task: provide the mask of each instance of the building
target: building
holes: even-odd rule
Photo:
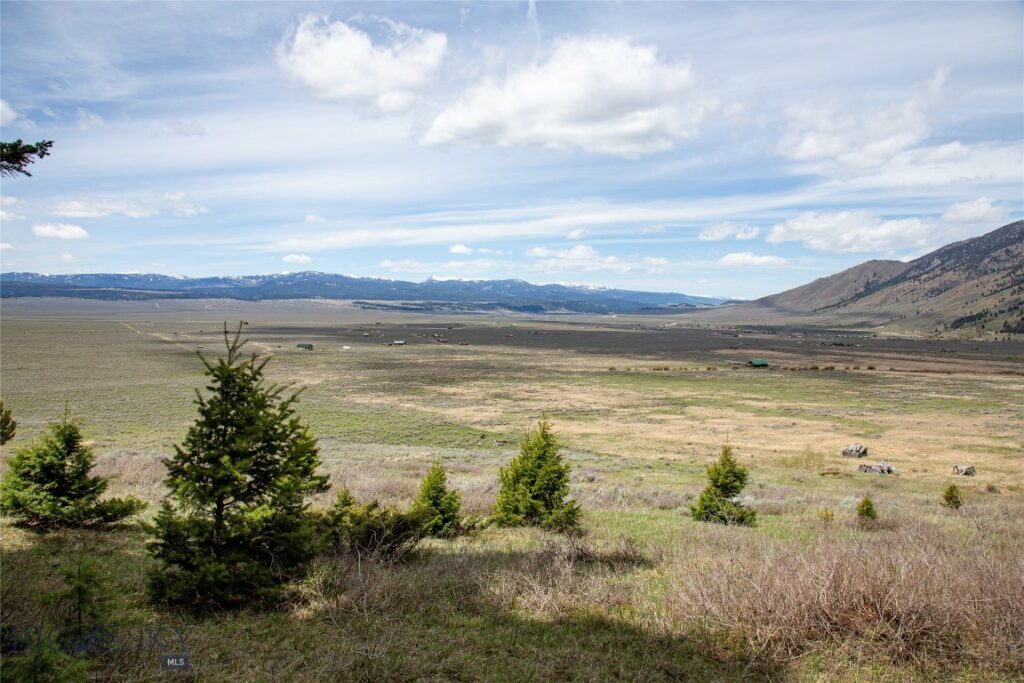
[[[748,362],[749,366],[756,368],[766,368],[770,367],[769,361],[764,359],[753,359]]]
[[[304,350],[311,351],[313,350],[313,345],[309,343],[298,343],[300,344],[296,344],[297,348]]]

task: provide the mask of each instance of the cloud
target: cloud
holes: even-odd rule
[[[375,45],[368,34],[341,21],[329,21],[326,17],[309,15],[302,19],[293,33],[285,38],[278,47],[278,64],[288,75],[314,90],[324,99],[347,102],[385,112],[394,112],[407,109],[433,80],[443,62],[447,48],[447,36],[443,33],[414,28],[401,23],[383,19],[377,19],[390,33],[388,42]]]
[[[77,113],[78,129],[84,131],[104,123],[104,119],[100,116],[94,113],[89,112],[83,108],[78,108]]]
[[[504,264],[488,259],[472,259],[459,261],[453,260],[441,263],[428,263],[410,259],[397,260],[385,259],[379,263],[380,267],[394,273],[415,273],[433,275],[440,273],[459,273],[464,276],[468,273],[484,273],[503,268]],[[439,279],[453,279],[449,277]]]
[[[67,263],[74,262],[77,258],[69,252],[62,252],[59,257],[61,261]]]
[[[766,240],[774,244],[791,241],[797,241],[816,251],[839,253],[889,251],[910,247],[925,247],[930,245],[935,238],[935,226],[930,222],[915,218],[896,220],[883,220],[864,210],[829,213],[806,212],[773,226]]]
[[[35,123],[13,108],[4,100],[0,99],[0,126],[16,126],[28,130],[35,129]]]
[[[788,128],[778,145],[778,151],[791,160],[803,162],[831,162],[843,167],[864,168],[876,167],[925,140],[930,133],[926,113],[927,107],[941,89],[948,75],[946,70],[938,69],[930,80],[916,86],[909,99],[893,107],[864,112],[842,112],[839,107],[812,103],[795,104],[787,108]]]
[[[11,251],[16,250],[12,243],[6,242],[0,242],[0,251]]]
[[[43,238],[65,240],[83,240],[89,238],[89,233],[84,229],[77,225],[61,223],[52,224],[48,223],[44,224],[36,224],[32,226],[32,231],[34,235]]]
[[[198,137],[206,135],[206,129],[200,122],[192,120],[172,120],[167,122],[167,128],[174,133],[186,137]]]
[[[735,252],[729,253],[722,257],[718,261],[718,265],[726,267],[774,267],[786,265],[788,262],[784,258],[772,255],[759,255],[748,251],[743,252]]]
[[[422,139],[423,144],[520,145],[557,149],[580,148],[591,152],[634,157],[660,152],[693,135],[712,103],[693,94],[690,64],[662,62],[655,46],[636,46],[625,39],[604,36],[562,38],[547,59],[511,70],[503,80],[485,80],[464,93],[437,116]]]
[[[0,99],[0,125],[6,126],[14,123],[19,120],[20,116],[5,100]]]
[[[52,209],[51,213],[58,216],[74,218],[99,218],[118,214],[133,218],[142,218],[151,217],[159,212],[154,209],[148,208],[128,200],[102,199],[98,200],[69,200],[60,202]]]
[[[184,192],[166,192],[163,196],[163,200],[170,204],[170,209],[176,216],[189,218],[210,212],[207,207],[186,201],[187,198]]]
[[[324,222],[327,220],[321,216],[314,214],[306,214],[304,218],[306,223],[313,223]]]
[[[988,224],[994,227],[1005,222],[1006,218],[1006,211],[1002,208],[994,205],[992,199],[986,196],[982,196],[976,199],[953,204],[942,214],[942,220],[946,222],[970,224]]]
[[[665,259],[653,257],[641,259],[635,256],[623,257],[612,255],[603,255],[590,245],[578,244],[570,248],[555,250],[543,247],[533,247],[527,251],[527,255],[539,259],[533,264],[532,269],[547,272],[582,271],[586,272],[605,271],[624,274],[640,270],[650,273],[664,272],[663,266],[669,262]]]
[[[587,231],[583,228],[579,228],[571,231],[565,236],[569,239],[574,240],[582,239],[587,235]]]
[[[756,238],[760,231],[758,227],[741,224],[736,224],[728,221],[709,224],[698,234],[698,239],[704,241],[718,241],[731,238],[738,240],[748,240]]]
[[[306,264],[311,263],[313,259],[309,256],[305,254],[290,254],[282,257],[283,262],[291,264]]]
[[[463,244],[455,244],[449,247],[449,252],[455,254],[460,254],[465,255],[472,254],[474,250],[471,248]]]

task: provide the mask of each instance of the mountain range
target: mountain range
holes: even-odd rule
[[[232,277],[187,278],[155,274],[101,274],[45,275],[21,272],[0,274],[0,297],[65,297],[124,300],[187,298],[225,298],[249,300],[314,299],[352,300],[367,308],[422,311],[493,310],[501,309],[523,312],[627,313],[689,310],[726,303],[726,299],[673,293],[657,293],[594,287],[562,285],[534,285],[522,280],[447,280],[429,279],[421,283],[310,272]]]
[[[187,278],[153,274],[103,274],[47,275],[14,272],[0,274],[0,297],[68,297],[102,299],[224,298],[248,300],[319,299],[351,300],[366,308],[412,311],[460,311],[505,310],[532,313],[603,313],[686,314],[708,322],[786,324],[857,327],[887,326],[921,331],[1008,332],[1024,333],[1024,221],[1016,221],[979,237],[953,243],[911,261],[872,260],[793,289],[749,302],[728,301],[721,298],[567,285],[534,285],[522,280],[427,280],[421,283],[310,272],[234,277]]]

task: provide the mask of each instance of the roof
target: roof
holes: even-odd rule
[[[765,359],[753,359],[749,361],[750,365],[757,367],[765,367],[769,366],[769,361]]]

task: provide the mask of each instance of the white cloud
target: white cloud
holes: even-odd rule
[[[549,58],[510,71],[502,81],[486,80],[471,88],[436,117],[422,140],[425,144],[524,145],[556,149],[579,148],[593,152],[634,157],[667,150],[680,140],[691,137],[713,103],[693,94],[690,64],[662,62],[655,46],[635,46],[625,39],[603,36],[565,38],[557,42]]]
[[[0,251],[11,251],[16,250],[12,243],[6,242],[0,242]]]
[[[583,239],[587,235],[587,231],[582,228],[571,230],[566,236],[568,239],[575,240]]]
[[[994,228],[1006,221],[1006,213],[1004,209],[994,205],[992,199],[986,196],[982,196],[976,199],[953,204],[943,213],[942,218],[944,222],[972,224],[989,224]]]
[[[930,80],[915,87],[914,93],[905,102],[893,107],[864,112],[844,112],[837,106],[806,103],[791,105],[786,111],[788,127],[778,146],[779,151],[790,159],[802,162],[831,162],[843,167],[866,168],[878,166],[925,140],[930,133],[925,109],[942,87],[947,77],[947,71],[939,68]]]
[[[78,127],[82,132],[96,126],[104,124],[104,119],[100,116],[94,113],[89,112],[83,108],[77,109]]]
[[[6,126],[15,123],[19,118],[19,114],[4,100],[0,99],[0,125]]]
[[[729,253],[722,257],[718,261],[718,265],[726,267],[773,267],[782,266],[788,264],[787,260],[781,257],[772,255],[759,255],[748,251],[743,252],[735,252]]]
[[[5,221],[22,220],[24,216],[11,212],[4,210],[0,210],[0,220]]]
[[[182,192],[166,192],[163,196],[163,200],[171,205],[171,210],[177,217],[193,217],[210,212],[207,207],[186,201],[186,195]]]
[[[0,99],[0,125],[5,126],[16,126],[26,130],[31,130],[35,128],[35,123],[13,108],[4,100]]]
[[[77,225],[61,223],[47,224],[36,224],[32,226],[33,234],[39,237],[51,239],[70,240],[83,240],[89,238],[89,233],[84,229]]]
[[[791,241],[798,241],[817,251],[840,253],[886,251],[911,247],[927,247],[935,240],[935,227],[932,223],[916,218],[896,220],[883,220],[865,210],[831,213],[806,212],[773,226],[766,240],[774,244]]]
[[[741,224],[737,224],[726,221],[709,224],[698,234],[698,239],[704,241],[718,241],[727,239],[746,240],[754,239],[758,235],[760,231],[758,227]]]
[[[471,248],[463,244],[455,244],[449,247],[449,252],[455,254],[460,254],[465,255],[472,254],[474,250]]]
[[[651,273],[663,272],[663,266],[669,262],[665,259],[654,257],[641,259],[635,256],[623,257],[612,255],[603,255],[590,245],[578,244],[570,248],[557,250],[541,247],[533,247],[527,251],[527,255],[539,259],[533,264],[532,269],[547,272],[582,271],[586,272],[603,271],[625,274],[639,270]]]
[[[61,261],[67,263],[74,262],[77,258],[69,252],[62,252],[59,257]]]
[[[305,254],[290,254],[282,257],[283,262],[291,264],[309,264],[313,259],[309,256]]]
[[[447,48],[447,36],[443,33],[410,27],[401,23],[382,19],[377,19],[390,33],[389,42],[375,45],[368,34],[341,21],[329,21],[326,17],[309,15],[302,19],[295,30],[278,46],[278,63],[287,74],[318,92],[324,98],[373,108],[383,112],[401,111],[409,107],[421,91],[431,84],[444,59]]]
[[[316,214],[306,214],[304,218],[306,223],[312,223],[325,222],[326,220],[325,218]]]
[[[167,127],[171,132],[184,137],[197,137],[206,135],[206,129],[200,122],[192,120],[172,120],[167,122]]]
[[[127,200],[101,199],[97,200],[71,200],[60,202],[52,209],[51,213],[58,216],[74,218],[97,218],[120,214],[133,218],[144,218],[156,215],[158,211]]]

